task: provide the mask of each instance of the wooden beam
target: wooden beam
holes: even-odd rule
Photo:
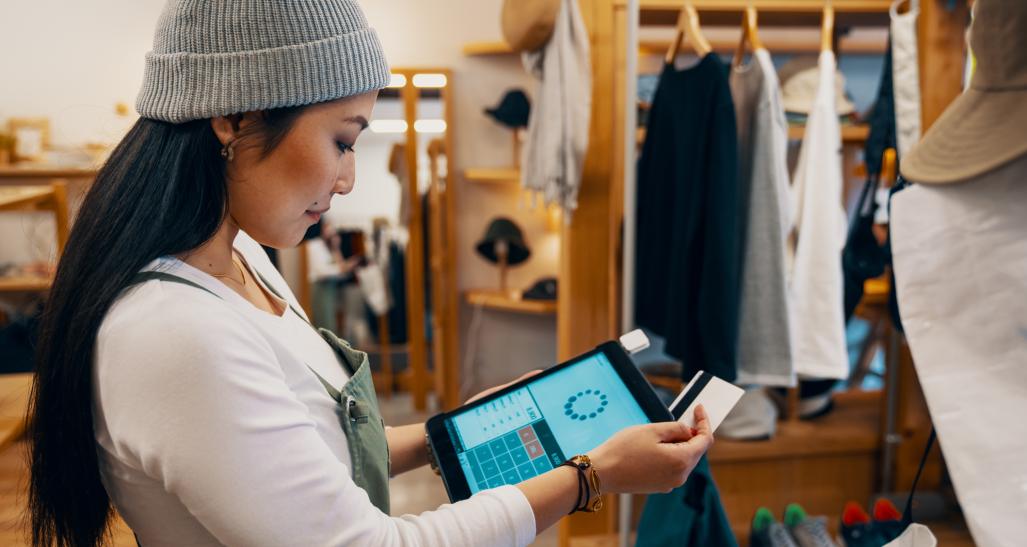
[[[614,0],[578,0],[590,36],[593,88],[589,142],[577,208],[570,223],[565,223],[561,229],[560,279],[557,318],[558,358],[562,361],[581,353],[614,336],[620,319],[615,301],[619,280],[618,246],[613,236],[620,233],[617,210],[622,198],[617,194],[621,173],[616,171],[614,158],[618,153],[620,141],[614,117],[617,110],[616,79],[618,58]],[[615,496],[607,496],[607,506],[598,514],[579,513],[564,519],[560,526],[560,543],[565,547],[573,537],[616,531],[617,513]]]
[[[409,354],[408,366],[411,372],[411,390],[415,409],[420,412],[427,410],[427,395],[431,384],[427,372],[428,355],[424,322],[426,312],[424,278],[424,264],[425,242],[422,219],[423,215],[418,187],[418,140],[415,128],[419,97],[419,89],[412,85],[411,77],[414,71],[408,71],[407,84],[401,90],[407,127],[406,158],[408,178],[406,188],[410,214],[409,223],[409,237],[406,251],[407,331]]]

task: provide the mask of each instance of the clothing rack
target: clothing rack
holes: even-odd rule
[[[558,358],[563,361],[617,335],[631,324],[633,274],[629,265],[633,263],[634,162],[637,139],[635,124],[635,82],[639,27],[674,26],[683,4],[682,0],[578,0],[592,40],[593,95],[591,139],[585,163],[581,194],[573,222],[561,228],[560,291],[558,321]],[[961,90],[962,62],[953,62],[953,56],[962,57],[963,27],[967,21],[966,6],[961,2],[955,11],[948,11],[941,0],[920,0],[920,32],[921,81],[933,82],[922,90],[924,130]],[[750,5],[757,9],[761,26],[820,26],[823,3],[805,0],[701,0],[692,2],[706,26],[738,26],[742,12]],[[916,447],[924,446],[915,432],[923,428],[927,415],[906,348],[899,357],[900,401],[897,420],[904,439],[897,453],[895,488],[907,487],[917,464]],[[836,29],[857,26],[887,26],[891,0],[832,0]],[[619,528],[615,499],[606,511],[595,515],[577,514],[563,520],[560,531],[561,546],[587,536],[608,538]],[[714,450],[726,453],[727,442],[719,442]]]

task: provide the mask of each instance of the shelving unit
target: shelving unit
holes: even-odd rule
[[[465,44],[462,49],[463,54],[468,56],[512,55],[514,52],[505,42],[499,41],[493,42],[473,42]]]
[[[50,289],[52,282],[52,278],[42,277],[21,276],[13,277],[0,277],[0,293],[21,292],[44,292]]]
[[[470,290],[465,292],[465,300],[471,305],[479,305],[488,309],[512,312],[549,315],[557,313],[557,301],[533,300],[526,300],[517,295],[493,290]]]

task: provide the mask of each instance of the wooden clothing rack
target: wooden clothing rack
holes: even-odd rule
[[[632,261],[633,218],[625,212],[633,210],[633,176],[635,136],[635,75],[638,27],[674,27],[684,4],[681,0],[578,0],[590,35],[593,76],[592,124],[578,206],[571,223],[561,228],[560,295],[558,302],[558,359],[566,360],[620,334],[629,322],[631,272],[622,266]],[[825,433],[811,423],[796,423],[802,431],[781,431],[779,438],[792,440],[792,447],[718,442],[709,455],[736,533],[746,531],[751,512],[741,513],[762,494],[754,485],[772,483],[778,496],[794,496],[789,502],[813,500],[811,512],[830,510],[833,515],[843,506],[823,508],[836,501],[815,493],[814,484],[835,481],[842,493],[869,497],[875,487],[876,459],[882,440],[878,433],[859,436],[855,443],[829,434],[821,440],[829,448],[818,451],[808,450],[810,444],[794,441]],[[954,11],[946,10],[941,0],[921,0],[919,22],[920,71],[922,84],[922,117],[925,130],[961,91],[964,26],[968,20],[964,1]],[[897,416],[899,433],[894,490],[908,488],[927,434],[929,420],[907,349],[900,349],[898,380],[901,394]],[[692,2],[705,26],[738,26],[741,14],[750,6],[758,10],[760,26],[821,26],[824,3],[816,0],[701,0]],[[611,499],[607,509],[597,514],[575,514],[561,522],[560,545],[590,545],[586,538],[611,538],[618,528],[616,500]],[[832,0],[835,29],[857,26],[887,27],[891,0]],[[861,416],[867,402],[853,401],[849,413],[874,427],[875,415]],[[838,476],[839,466],[850,466],[845,478]],[[937,484],[940,466],[934,465],[934,480]],[[635,503],[635,521],[643,503]],[[767,482],[775,473],[780,478],[777,483]],[[776,498],[757,500],[770,505]],[[803,475],[814,482],[798,480]]]

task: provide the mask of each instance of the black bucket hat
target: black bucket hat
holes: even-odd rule
[[[484,112],[501,124],[513,129],[526,127],[528,124],[528,120],[530,112],[530,103],[528,98],[524,92],[520,89],[513,89],[506,92],[499,104],[495,108],[486,108]]]
[[[476,246],[478,253],[491,262],[498,263],[499,258],[496,252],[496,243],[500,241],[508,242],[508,265],[516,265],[525,261],[530,257],[531,253],[525,242],[521,228],[507,217],[497,217],[491,221],[482,239]]]

